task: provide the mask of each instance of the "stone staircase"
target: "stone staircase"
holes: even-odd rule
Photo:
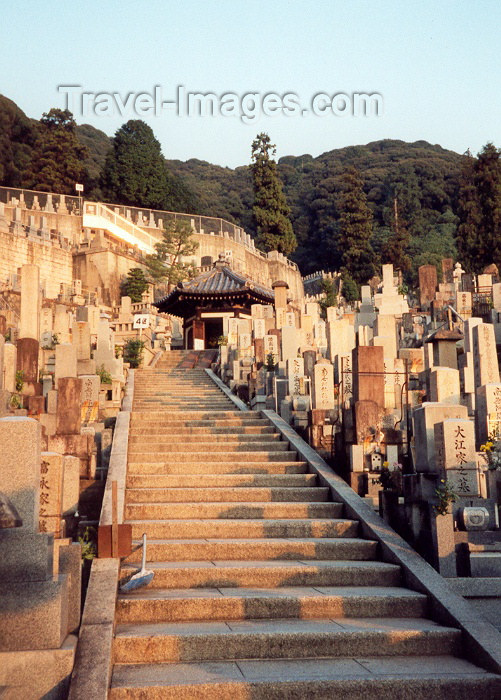
[[[240,412],[187,353],[166,353],[156,369],[137,371],[130,431],[125,519],[132,524],[134,542],[148,533],[148,565],[156,574],[150,586],[118,597],[113,655],[114,665],[109,698],[196,700],[200,698],[243,700],[359,698],[386,696],[390,698],[470,698],[473,693],[484,699],[501,697],[499,678],[461,658],[461,632],[429,620],[427,597],[402,586],[400,567],[379,560],[377,543],[359,537],[359,522],[344,517],[343,504],[332,502],[328,492],[267,420],[253,412]]]

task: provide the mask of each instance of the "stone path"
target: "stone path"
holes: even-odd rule
[[[148,567],[156,572],[150,587],[117,597],[112,700],[161,698],[187,700],[202,698],[241,700],[359,698],[386,696],[390,698],[470,698],[473,692],[484,699],[500,697],[499,679],[461,658],[461,632],[438,625],[427,617],[427,597],[402,587],[400,567],[378,560],[377,543],[359,537],[359,523],[344,517],[342,504],[331,502],[330,496],[269,423],[254,412],[240,412],[199,366],[187,361],[187,354],[172,352],[165,355],[156,369],[136,372],[134,404],[131,421],[125,519],[133,525],[133,539],[138,542],[145,531],[148,537]]]

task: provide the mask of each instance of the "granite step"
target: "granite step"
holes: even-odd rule
[[[180,461],[150,462],[146,460],[138,460],[136,455],[135,461],[129,461],[128,474],[166,474],[243,474],[302,474],[308,471],[306,462],[287,460],[274,462],[254,461],[240,461],[240,454],[239,460],[224,462],[213,462],[207,463],[199,461]]]
[[[231,519],[288,518],[319,518],[336,517],[339,511],[335,504],[319,502],[298,503],[294,502],[247,502],[241,503],[235,501],[231,502],[199,503],[186,502],[182,503],[155,503],[125,504],[125,520],[164,519],[220,519],[227,518]]]
[[[399,586],[401,579],[401,572],[398,566],[379,561],[321,560],[315,562],[300,559],[296,560],[275,560],[269,561],[237,560],[177,562],[161,561],[150,562],[147,567],[156,573],[148,590],[159,589],[200,588],[256,588],[309,586]],[[125,564],[122,569],[124,575],[136,569]]]
[[[161,488],[165,489],[181,487],[190,488],[196,487],[201,488],[217,488],[266,487],[314,487],[317,482],[317,476],[313,474],[258,474],[252,475],[226,474],[228,475],[218,474],[193,475],[189,474],[175,475],[148,475],[138,476],[129,474],[126,483],[127,488]]]
[[[198,503],[237,502],[241,503],[250,502],[326,502],[329,498],[329,489],[325,487],[263,487],[253,486],[236,488],[230,487],[189,487],[153,488],[126,488],[126,504],[153,503]]]
[[[209,442],[213,444],[234,446],[243,445],[252,445],[265,443],[268,445],[281,442],[281,436],[278,434],[267,433],[259,434],[215,434],[211,435],[206,433],[196,435],[191,433],[183,434],[178,433],[170,435],[133,435],[129,436],[129,446],[153,446],[159,450],[163,450],[167,447],[173,445],[179,445],[188,447]]]
[[[213,538],[224,539],[238,538],[243,539],[265,538],[269,539],[280,538],[290,538],[357,537],[359,530],[359,521],[336,517],[325,519],[284,519],[192,519],[178,520],[180,519],[138,520],[131,522],[133,539],[138,539],[146,532],[148,539],[167,539],[172,538],[181,539],[204,538],[209,532]],[[341,505],[337,510],[342,513]]]
[[[276,560],[295,560],[299,559],[312,560],[352,560],[367,561],[375,559],[377,552],[377,542],[356,538],[306,538],[284,539],[277,538],[251,539],[179,539],[149,539],[148,544],[148,561],[184,561],[241,560],[246,559],[263,561]],[[141,552],[137,551],[127,558],[128,563],[141,561]],[[134,541],[135,546],[140,541]]]
[[[174,426],[170,425],[163,428],[154,427],[146,428],[138,428],[132,427],[129,432],[129,440],[131,437],[146,436],[167,440],[174,436],[196,436],[207,435],[216,436],[263,435],[275,434],[273,426],[264,425],[236,426]]]
[[[427,596],[399,587],[320,587],[289,587],[266,589],[244,589],[236,588],[148,590],[138,590],[132,594],[118,595],[116,623],[120,624],[135,623],[199,621],[258,619],[308,619],[358,617],[420,617],[427,613]]]
[[[205,446],[203,451],[176,451],[170,450],[162,453],[137,450],[133,448],[129,450],[130,458],[137,462],[148,462],[167,463],[171,460],[183,463],[192,462],[211,463],[243,461],[244,463],[251,462],[266,462],[294,461],[297,456],[296,451],[287,451],[278,446],[282,445],[287,449],[288,445],[280,442],[271,449],[267,444],[261,450],[253,446],[252,451],[247,449],[216,451],[211,443],[199,443],[197,447]]]
[[[114,647],[114,663],[138,663],[147,658],[149,663],[163,662],[244,659],[269,659],[276,658],[299,659],[315,657],[336,657],[368,655],[391,656],[455,654],[460,646],[461,634],[459,630],[440,626],[433,622],[422,618],[371,618],[369,629],[365,618],[338,618],[330,620],[252,620],[220,622],[161,622],[145,624],[122,624],[117,626]]]
[[[158,458],[163,460],[176,459],[180,457],[189,459],[193,449],[193,455],[200,456],[210,452],[211,457],[209,461],[216,460],[220,457],[225,461],[230,461],[242,453],[252,453],[261,454],[278,460],[283,453],[287,455],[286,459],[292,459],[296,453],[291,452],[288,443],[271,441],[261,442],[233,441],[228,443],[217,441],[213,443],[194,440],[170,443],[166,445],[147,441],[130,445],[128,449],[133,460],[137,454],[154,455],[154,462]]]
[[[501,695],[501,684],[499,677],[484,671],[462,659],[442,654],[433,657],[409,655],[402,658],[373,656],[302,659],[300,666],[295,659],[247,660],[193,663],[185,662],[146,664],[115,664],[109,696],[110,700],[221,700],[331,700],[338,698],[345,700],[366,700],[370,698],[387,698],[391,700],[470,700],[475,696],[487,700],[497,700]]]

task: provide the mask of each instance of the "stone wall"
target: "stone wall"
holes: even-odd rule
[[[38,265],[40,269],[40,275],[42,286],[45,282],[46,297],[51,298],[56,298],[60,290],[60,283],[71,284],[73,278],[71,250],[62,248],[55,242],[39,240],[24,233],[12,233],[5,227],[0,227],[0,281],[5,283],[11,274],[16,274],[21,266],[28,263]]]
[[[110,306],[118,303],[120,298],[120,282],[127,274],[130,269],[136,267],[141,267],[135,257],[128,255],[125,251],[121,253],[104,249],[94,249],[90,248],[86,250],[80,250],[73,255],[73,277],[82,281],[82,288],[89,291],[96,291],[100,302]]]

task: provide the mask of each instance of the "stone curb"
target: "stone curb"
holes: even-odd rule
[[[112,525],[112,502],[111,497],[112,481],[117,481],[118,513],[118,524],[123,523],[125,499],[125,491],[127,468],[128,444],[130,421],[134,391],[134,370],[130,370],[128,376],[125,396],[122,403],[122,409],[117,417],[114,433],[107,478],[100,517],[100,525]]]
[[[231,399],[231,400],[239,410],[244,411],[249,411],[248,406],[231,392],[230,390],[221,380],[211,369],[205,368],[205,371],[208,375],[227,397]]]
[[[120,560],[116,558],[93,559],[86,600],[81,623],[68,700],[107,700],[112,670],[112,652],[116,599],[116,595],[120,569]],[[110,525],[112,521],[111,500],[111,484],[114,479],[118,482],[118,523],[123,522],[129,428],[134,390],[134,370],[129,370],[125,395],[122,404],[122,409],[117,417],[107,478],[100,519],[100,525]]]
[[[297,452],[301,459],[308,462],[311,471],[319,476],[321,484],[330,488],[333,499],[344,503],[347,517],[358,520],[364,536],[378,541],[383,561],[401,565],[405,585],[411,589],[425,594],[429,597],[432,616],[441,623],[461,629],[467,658],[492,672],[501,673],[501,634],[489,623],[482,620],[474,608],[469,603],[452,591],[445,579],[441,576],[423,559],[386,523],[327,464],[285,421],[272,410],[262,410],[261,415],[268,418]]]

